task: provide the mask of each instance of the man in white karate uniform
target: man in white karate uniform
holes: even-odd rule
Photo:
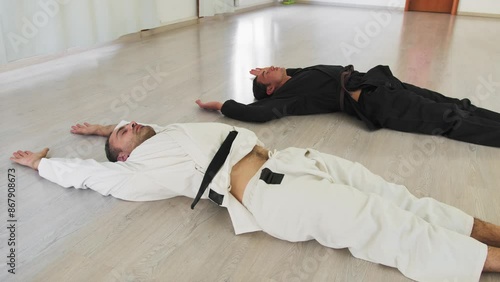
[[[137,201],[159,200],[179,196],[207,198],[228,209],[236,234],[261,230],[277,238],[294,242],[314,239],[325,246],[333,248],[348,248],[355,257],[397,268],[406,276],[417,281],[478,281],[482,271],[500,272],[500,227],[474,218],[455,208],[429,198],[416,198],[403,186],[390,183],[372,173],[360,164],[310,149],[289,148],[278,152],[268,152],[252,131],[223,124],[210,123],[174,124],[164,127],[122,121],[119,125],[102,126],[85,123],[73,126],[71,131],[76,134],[108,136],[105,152],[110,162],[99,162],[92,160],[47,158],[48,147],[39,152],[19,151],[13,153],[11,160],[39,171],[41,176],[62,186],[89,189],[124,200]],[[220,168],[211,170],[217,158],[220,162]],[[209,185],[205,192],[199,185],[203,182]]]

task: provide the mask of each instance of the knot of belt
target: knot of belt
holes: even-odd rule
[[[347,90],[345,84],[346,86],[347,82],[351,75],[354,70],[354,67],[351,65],[347,65],[349,66],[346,66],[344,71],[341,73],[340,82],[341,87],[340,92],[339,103],[340,101],[340,107],[341,111],[344,111],[344,98],[347,92],[348,93],[350,92]]]

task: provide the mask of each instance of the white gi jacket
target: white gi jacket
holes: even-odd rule
[[[228,209],[236,235],[261,230],[250,212],[237,200],[229,193],[231,168],[257,145],[262,145],[253,132],[246,129],[217,123],[193,123],[191,124],[172,124],[165,127],[150,125],[156,131],[156,135],[147,140],[133,150],[126,162],[98,162],[91,159],[85,160],[79,159],[45,158],[40,161],[38,169],[40,176],[67,188],[72,187],[79,189],[92,189],[105,196],[110,195],[117,198],[130,201],[148,201],[166,199],[178,196],[195,197],[199,188],[205,172],[211,160],[230,131],[237,130],[238,134],[232,145],[231,150],[224,164],[204,193],[201,199],[207,199],[210,189],[224,196],[222,205]],[[125,125],[127,121],[122,121],[117,127]]]

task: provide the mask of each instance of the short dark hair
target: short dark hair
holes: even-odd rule
[[[255,77],[253,81],[253,92],[255,99],[259,100],[270,97],[267,94],[267,86],[257,81],[257,77]]]
[[[115,148],[110,145],[110,139],[111,133],[107,138],[105,145],[105,151],[107,159],[111,162],[117,162],[118,156],[120,152],[119,150]]]

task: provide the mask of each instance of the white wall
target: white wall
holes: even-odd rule
[[[458,9],[458,13],[472,13],[493,14],[500,14],[500,1],[498,0],[460,0],[459,3]]]
[[[197,0],[156,0],[157,5],[158,9],[158,13],[159,19],[162,25],[185,21],[197,18]],[[249,7],[277,2],[277,0],[237,0],[238,4],[236,10]],[[199,0],[204,1],[206,0]]]
[[[127,34],[134,33],[143,29],[152,28],[160,26],[157,10],[157,0],[101,0],[97,1],[81,0],[20,0],[16,1],[0,1],[0,58],[0,65],[26,58],[63,52],[76,48],[87,48],[104,42],[108,42]]]
[[[158,16],[160,21],[162,25],[174,23],[197,18],[197,0],[184,0],[180,1],[176,0],[156,0],[158,12]]]
[[[248,7],[253,6],[277,2],[277,0],[238,0],[236,1],[240,3],[239,4],[236,9],[240,8],[244,8]]]

